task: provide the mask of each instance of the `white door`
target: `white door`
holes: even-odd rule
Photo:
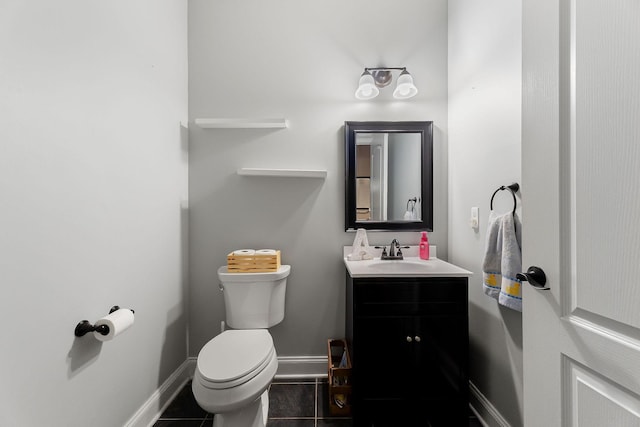
[[[523,132],[522,165],[523,267],[538,266],[546,272],[549,290],[540,290],[523,283],[524,360],[524,418],[526,427],[578,426],[583,427],[640,426],[640,0],[523,0]]]
[[[370,183],[371,193],[371,219],[374,221],[387,221],[387,205],[388,183],[387,173],[388,169],[388,135],[381,133],[375,134],[371,144],[371,179]]]

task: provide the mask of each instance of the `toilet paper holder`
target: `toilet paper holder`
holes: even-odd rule
[[[74,333],[76,337],[81,337],[85,335],[90,332],[97,332],[100,334],[105,336],[109,334],[109,327],[106,325],[100,325],[96,326],[91,324],[88,320],[83,320],[77,324]],[[109,310],[109,314],[110,314],[120,309],[120,306],[115,305]],[[131,309],[131,312],[135,314],[134,310]]]

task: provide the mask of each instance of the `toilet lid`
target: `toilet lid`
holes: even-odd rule
[[[268,362],[275,350],[271,336],[267,330],[260,329],[258,330],[228,330],[215,337],[205,345],[198,355],[197,364],[199,372],[204,380],[213,383],[232,383],[236,385],[250,379],[258,373]]]

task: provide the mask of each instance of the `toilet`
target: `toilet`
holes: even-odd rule
[[[281,265],[277,271],[262,273],[229,273],[226,266],[220,267],[218,273],[224,295],[227,325],[233,329],[226,330],[209,341],[199,352],[192,387],[194,396],[200,407],[215,414],[213,427],[266,427],[268,412],[268,390],[278,368],[277,356],[272,338],[267,329],[281,322],[285,313],[285,303],[286,283],[290,270],[290,265]]]

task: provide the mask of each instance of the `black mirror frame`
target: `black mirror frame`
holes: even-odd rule
[[[432,231],[433,231],[433,121],[398,121],[394,122],[382,121],[346,121],[344,125],[345,139],[345,231],[353,231],[359,228],[370,230]],[[422,142],[421,146],[422,168],[421,172],[422,204],[421,221],[356,221],[356,178],[355,174],[356,152],[356,133],[420,133]]]

